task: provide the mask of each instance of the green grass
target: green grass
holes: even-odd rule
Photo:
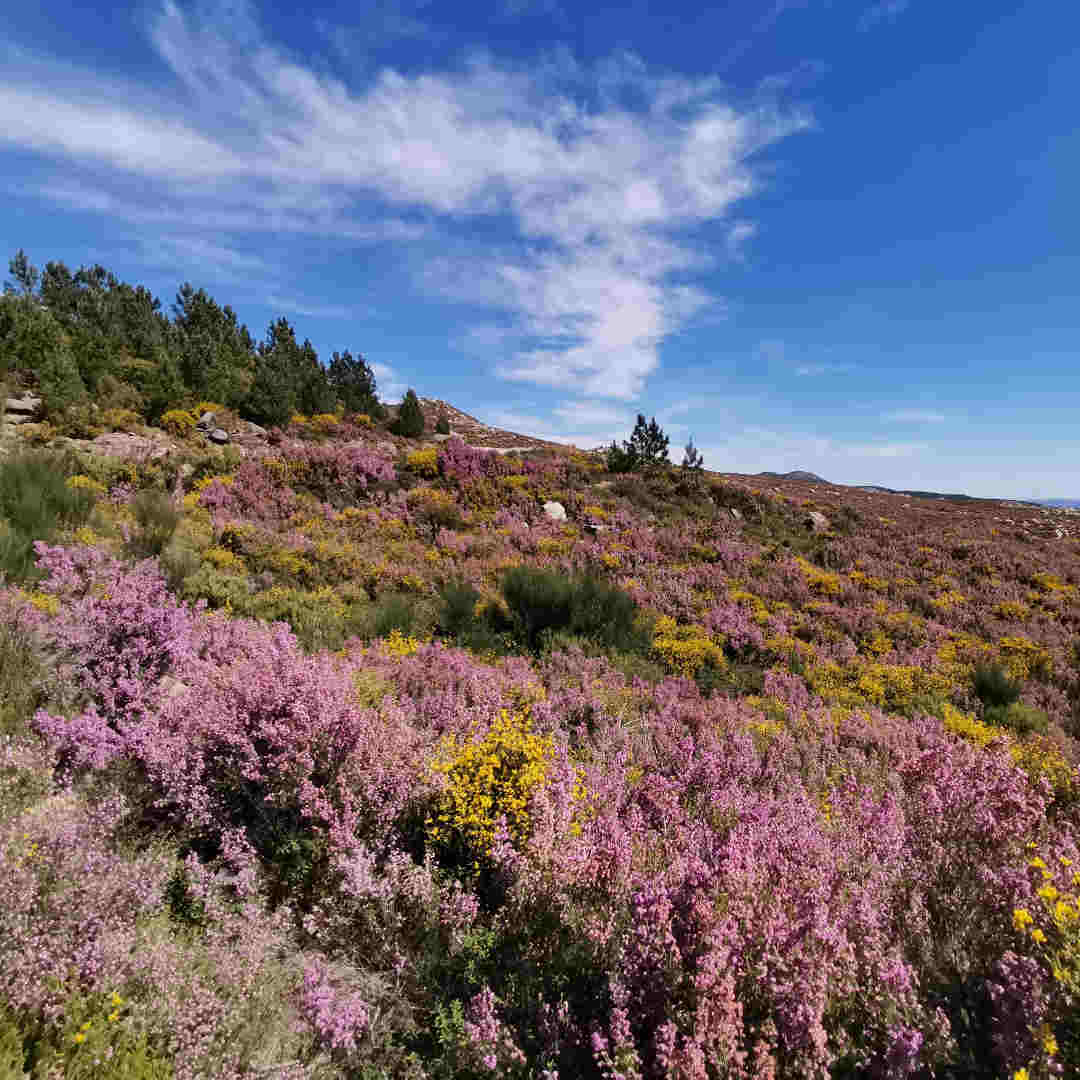
[[[74,458],[46,454],[25,453],[6,460],[0,465],[0,574],[10,583],[25,583],[39,577],[34,558],[34,541],[52,541],[61,529],[75,527],[86,522],[94,508],[94,495],[84,490],[72,490],[65,481],[78,470]]]

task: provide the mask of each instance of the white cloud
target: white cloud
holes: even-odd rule
[[[409,386],[402,378],[393,367],[381,362],[374,362],[370,364],[376,379],[378,396],[383,401],[400,401],[404,396]]]
[[[250,10],[242,4],[190,12],[167,0],[152,19],[150,42],[176,78],[172,94],[137,85],[103,89],[96,74],[37,64],[38,77],[28,81],[15,66],[0,78],[1,141],[63,161],[68,179],[40,189],[55,201],[138,222],[185,223],[191,231],[307,232],[368,244],[388,234],[422,243],[477,218],[499,221],[502,244],[481,247],[476,239],[422,279],[446,295],[491,307],[499,316],[488,321],[509,327],[496,368],[504,377],[631,400],[658,365],[661,342],[715,301],[684,279],[711,261],[680,238],[680,230],[727,217],[760,184],[752,155],[810,123],[805,113],[763,105],[736,109],[725,101],[719,80],[651,75],[637,58],[621,56],[588,71],[563,54],[525,71],[480,55],[455,70],[409,75],[385,68],[359,89],[320,73],[265,38]],[[752,236],[753,223],[738,219],[728,229],[729,258]],[[647,104],[633,111],[621,103],[630,95]],[[72,182],[73,161],[87,168]]]
[[[881,419],[886,422],[909,423],[944,423],[947,418],[944,414],[935,411],[914,409],[902,409],[883,414]]]

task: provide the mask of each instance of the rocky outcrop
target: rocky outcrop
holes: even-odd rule
[[[565,508],[560,502],[554,501],[548,501],[543,504],[543,513],[550,519],[556,521],[567,521],[567,514]]]
[[[831,526],[828,518],[822,513],[818,511],[810,511],[806,518],[806,525],[814,534],[821,534],[829,531]]]

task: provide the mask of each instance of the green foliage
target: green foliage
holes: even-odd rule
[[[438,625],[444,637],[463,647],[481,653],[500,653],[505,650],[507,625],[498,608],[479,611],[483,596],[467,583],[451,582],[444,587],[441,594],[441,607],[438,614]]]
[[[634,464],[635,471],[651,471],[667,465],[669,440],[657,423],[654,416],[647,425],[643,414],[638,414],[636,423],[629,442],[624,445]]]
[[[989,705],[984,709],[983,722],[989,725],[1007,728],[1019,735],[1025,735],[1030,733],[1045,734],[1049,725],[1049,718],[1045,712],[1019,701],[1015,701],[1009,704],[997,704]]]
[[[373,371],[363,356],[355,357],[347,350],[343,353],[334,352],[327,369],[327,382],[346,412],[364,414],[376,419],[381,418],[385,411],[376,396],[376,381]]]
[[[266,339],[260,344],[255,362],[253,379],[244,406],[245,413],[257,422],[267,426],[285,427],[298,408],[297,375],[301,357],[294,332],[286,319],[282,318],[269,325]]]
[[[32,265],[24,250],[20,248],[9,262],[9,271],[13,279],[4,283],[4,293],[9,294],[27,296],[34,296],[40,280],[40,274],[37,268]]]
[[[390,429],[393,433],[402,437],[415,438],[423,434],[424,428],[424,416],[417,396],[414,390],[409,388],[399,408],[398,414]]]
[[[255,360],[254,343],[246,327],[239,323],[236,315],[229,306],[221,307],[202,289],[196,290],[186,282],[180,289],[173,307],[175,335],[174,339],[181,378],[193,397],[217,401],[234,408],[241,405],[250,386]]]
[[[613,474],[626,474],[635,471],[635,460],[628,449],[620,447],[613,441],[606,453],[606,465],[607,471]]]
[[[1000,665],[980,665],[975,670],[973,678],[973,688],[976,696],[986,708],[1006,708],[1018,700],[1021,692],[1021,685],[1011,680]]]
[[[419,615],[414,601],[407,596],[397,593],[392,593],[379,598],[369,617],[368,624],[369,635],[374,638],[388,637],[394,630],[398,630],[404,636],[409,637],[418,624]]]
[[[179,866],[166,884],[164,898],[171,918],[182,926],[200,928],[206,924],[206,910],[205,903],[191,891],[189,875],[183,866]]]
[[[36,577],[32,544],[37,540],[50,541],[61,527],[74,527],[87,521],[94,504],[94,495],[85,489],[72,489],[65,481],[76,469],[73,459],[46,454],[23,454],[3,461],[0,465],[0,571],[9,581],[20,582]]]
[[[13,620],[0,620],[0,735],[14,735],[24,732],[41,700],[40,685],[42,669],[38,654],[28,633]]]
[[[438,415],[435,427],[435,433],[443,435],[451,435],[449,419],[444,411]]]
[[[647,651],[651,642],[647,630],[638,623],[636,602],[618,587],[591,577],[576,580],[554,571],[519,565],[507,571],[501,582],[502,591],[514,625],[515,636],[532,651],[537,651],[552,634],[562,631],[606,647],[628,652]]]
[[[169,1080],[173,1075],[172,1062],[150,1045],[145,1032],[137,1033],[126,1017],[126,1003],[116,995],[92,994],[72,997],[64,1005],[60,1021],[50,1022],[38,1017],[21,1016],[9,1008],[0,1008],[0,1080],[41,1080],[61,1076],[74,1080]]]
[[[162,491],[144,490],[137,494],[131,506],[139,531],[130,536],[127,545],[130,554],[140,558],[159,556],[171,540],[181,519],[181,514],[171,498]]]
[[[701,473],[703,470],[703,465],[704,459],[696,447],[691,436],[684,450],[684,457],[680,468],[685,472],[692,472]]]

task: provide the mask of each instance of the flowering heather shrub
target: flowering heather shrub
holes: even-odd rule
[[[458,484],[468,481],[482,480],[509,474],[512,469],[502,455],[490,451],[478,450],[468,445],[460,438],[454,437],[443,443],[438,452],[438,469],[441,476]]]
[[[390,461],[355,470],[340,447],[283,442],[273,458],[200,464],[164,564],[181,544],[206,557],[189,584],[224,610],[199,610],[171,597],[153,560],[131,565],[92,547],[38,547],[41,589],[7,597],[18,634],[0,662],[34,689],[7,697],[0,774],[0,1050],[5,1016],[75,1054],[109,1031],[109,994],[123,998],[129,1033],[177,1075],[719,1077],[1066,1075],[1080,1067],[1076,1013],[1077,746],[1064,730],[1080,691],[1075,656],[1080,548],[991,530],[988,516],[850,491],[862,520],[851,534],[814,540],[801,525],[801,499],[743,492],[744,521],[706,511],[659,481],[643,493],[680,522],[646,522],[618,489],[586,490],[593,474],[565,458],[464,454],[429,485],[394,494]],[[605,606],[571,598],[570,632],[539,656],[489,659],[424,638],[440,596],[439,633],[482,651],[507,633],[499,586],[516,572],[578,584],[601,565],[625,610],[649,609],[649,632],[612,641],[595,631]],[[1046,734],[1003,729],[975,692],[978,665],[998,664],[1022,693],[1008,708],[1046,713]],[[574,514],[602,505],[611,528],[593,535],[539,518],[536,500],[547,491]],[[108,472],[91,461],[77,471],[108,490],[170,489],[174,473]],[[819,492],[814,504],[841,526],[845,518]],[[131,524],[127,496],[111,521]]]

